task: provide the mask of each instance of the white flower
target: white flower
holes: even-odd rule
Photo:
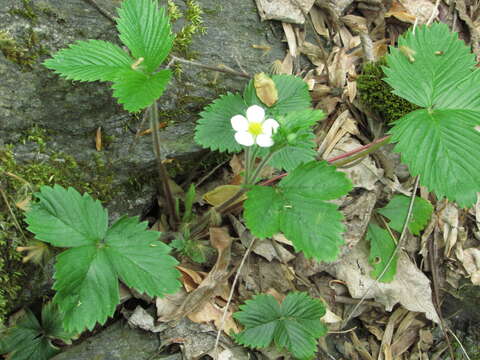
[[[246,112],[246,118],[242,115],[236,115],[231,118],[231,125],[236,132],[235,135],[235,140],[240,144],[246,146],[251,146],[255,144],[259,145],[261,147],[269,147],[273,145],[272,135],[275,133],[279,126],[279,123],[275,120],[270,118],[265,120],[265,110],[261,107],[257,105],[253,105],[248,108]]]

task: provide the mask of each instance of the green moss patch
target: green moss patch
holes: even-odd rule
[[[382,80],[386,77],[381,67],[386,65],[385,60],[383,59],[376,63],[368,63],[364,64],[362,73],[357,79],[357,87],[361,102],[371,110],[377,114],[388,123],[394,121],[419,108],[419,107],[392,93],[392,87]]]

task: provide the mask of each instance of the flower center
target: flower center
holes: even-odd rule
[[[253,136],[257,136],[263,133],[262,128],[262,124],[258,122],[250,122],[249,125],[248,132],[252,134]]]

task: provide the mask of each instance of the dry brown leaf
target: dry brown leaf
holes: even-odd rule
[[[400,2],[396,0],[394,1],[393,1],[391,6],[389,10],[385,15],[386,18],[393,17],[403,22],[408,22],[406,23],[414,24],[416,19],[416,17],[408,11],[406,7]]]
[[[433,3],[428,0],[401,0],[400,3],[398,1],[394,1],[390,10],[386,13],[385,17],[394,16],[400,21],[407,22],[413,24],[417,21],[419,25],[427,22],[432,15],[435,19],[438,15],[438,10]]]
[[[443,238],[445,246],[445,250],[444,254],[448,259],[451,255],[451,250],[455,245],[458,239],[459,223],[459,209],[455,204],[447,201],[444,207],[440,212],[439,217],[439,225],[443,233]]]
[[[225,228],[215,228],[213,227],[209,229],[210,233],[210,241],[212,245],[218,252],[216,263],[211,270],[197,288],[189,293],[179,308],[173,314],[163,316],[158,320],[163,321],[168,321],[178,319],[198,311],[219,292],[222,291],[222,286],[229,275],[228,268],[231,258],[231,244],[232,240]]]
[[[399,303],[405,308],[412,311],[425,313],[426,317],[434,322],[438,323],[439,319],[432,301],[432,296],[430,282],[428,278],[418,269],[404,253],[400,254],[397,265],[397,272],[393,281],[389,283],[378,283],[369,275],[372,269],[368,261],[369,253],[366,240],[362,239],[358,243],[351,251],[345,254],[337,263],[327,266],[325,270],[338,279],[343,280],[346,284],[352,297],[355,298],[362,298],[368,289],[367,299],[373,298],[378,302],[384,305],[387,311],[391,311],[394,305]]]
[[[367,33],[368,31],[366,18],[360,16],[352,15],[348,15],[341,17],[341,21],[355,34],[362,33]]]
[[[203,280],[207,274],[203,272],[200,272],[180,266],[177,266],[177,269],[181,272],[182,276],[182,280],[181,280],[184,287],[187,292],[190,292],[197,288],[198,286]]]
[[[299,47],[298,46],[298,51],[306,55],[309,60],[316,66],[319,67],[324,65],[323,57],[321,49],[316,45],[306,41]]]
[[[329,37],[329,30],[327,25],[326,24],[326,14],[320,10],[317,6],[313,6],[311,10],[310,9],[310,14],[313,25],[316,31],[320,36]]]
[[[207,323],[213,321],[216,328],[220,329],[222,319],[224,310],[219,308],[212,302],[208,302],[198,311],[193,313],[189,313],[188,318],[192,321],[198,323]],[[237,334],[240,331],[232,316],[233,314],[230,310],[227,314],[223,328],[223,329],[228,335],[232,331]]]

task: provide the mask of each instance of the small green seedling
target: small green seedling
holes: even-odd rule
[[[278,347],[286,349],[298,359],[312,359],[317,349],[317,339],[327,334],[327,328],[320,320],[325,314],[325,307],[321,301],[310,297],[305,293],[294,292],[288,294],[280,305],[272,295],[261,294],[256,296],[251,300],[247,300],[245,304],[240,306],[240,310],[234,314],[234,318],[244,325],[245,329],[234,337],[237,342],[252,348],[264,348],[274,344]]]
[[[70,344],[76,333],[64,331],[62,321],[62,316],[57,307],[51,302],[43,306],[40,320],[28,309],[25,310],[25,314],[18,319],[15,325],[0,333],[0,354],[8,354],[7,358],[10,360],[47,360],[61,351],[53,342],[60,341],[66,344]]]

